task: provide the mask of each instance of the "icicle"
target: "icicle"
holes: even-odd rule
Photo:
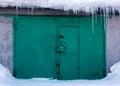
[[[30,13],[29,4],[28,7],[28,16]]]
[[[32,16],[33,14],[33,12],[34,8],[32,6],[31,11]]]
[[[18,6],[16,6],[16,15],[18,15]]]
[[[98,16],[96,12],[94,13],[95,21],[95,25],[97,22],[97,16]]]
[[[77,15],[77,10],[73,10],[74,14]]]
[[[91,11],[92,17],[92,33],[94,36],[94,14],[93,10]]]
[[[112,8],[112,16],[115,16],[115,10],[116,9]]]
[[[73,10],[74,15],[75,14],[75,10]]]
[[[77,16],[79,14],[79,10],[77,10]]]
[[[76,16],[78,14],[78,10],[76,10]]]
[[[120,7],[118,10],[118,14],[120,17]]]
[[[106,19],[104,21],[105,25],[104,23],[104,30],[106,27],[106,22],[109,18],[109,10],[106,6],[106,10],[105,17]]]
[[[106,10],[104,8],[103,12],[103,16],[104,24],[104,30],[106,33]]]
[[[73,11],[72,9],[73,13],[75,13],[74,9]]]
[[[119,17],[120,15],[120,9],[118,11],[119,13]]]
[[[66,13],[68,17],[69,15],[69,11],[67,9]]]
[[[4,7],[3,5],[4,9],[5,12],[5,7],[6,7],[4,3]]]

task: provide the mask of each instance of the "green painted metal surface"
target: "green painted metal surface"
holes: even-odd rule
[[[61,16],[55,16],[57,17],[49,16],[18,16],[16,19],[14,27],[16,27],[14,30],[14,75],[18,78],[44,77],[62,79],[94,79],[101,78],[105,76],[105,37],[103,20],[102,16],[98,16],[95,18],[97,18],[93,23],[91,17],[77,17],[71,16],[73,17],[67,16],[69,17]]]
[[[58,51],[58,53],[60,61],[60,79],[79,79],[80,77],[79,61],[80,57],[79,59],[79,46],[80,42],[79,41],[79,29],[78,27],[70,26],[62,26],[64,27],[59,27],[60,34],[59,32],[59,34],[64,36],[64,38],[59,38],[59,47],[62,46],[64,47],[64,51],[59,53]]]
[[[30,17],[18,16],[16,19],[17,25],[15,31],[15,66],[15,76],[18,78],[23,78],[40,77],[54,77],[55,75],[55,59],[56,55],[55,50],[56,44],[55,39],[56,41],[56,30],[53,19],[52,19],[48,17]]]
[[[82,18],[81,21],[82,21],[80,25],[80,71],[81,69],[80,74],[81,74],[80,78],[88,79],[92,79],[103,78],[105,75],[105,51],[106,53],[105,48],[105,32],[103,18],[99,17],[98,16],[96,21],[95,19],[94,22],[90,21],[93,20],[89,17],[84,17],[86,18]],[[92,26],[92,22],[94,25],[95,26]]]

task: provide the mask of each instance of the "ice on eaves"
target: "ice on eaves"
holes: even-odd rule
[[[120,0],[110,0],[112,1],[106,0],[0,0],[0,6],[2,7],[11,6],[24,7],[28,7],[32,8],[36,7],[49,8],[56,9],[69,10],[73,10],[74,12],[84,10],[82,11],[89,12],[93,12],[97,10],[99,8],[104,9],[108,11],[110,9],[113,13],[115,10],[119,10],[117,11],[120,12]]]

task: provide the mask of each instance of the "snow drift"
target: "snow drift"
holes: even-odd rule
[[[111,73],[109,73],[107,77],[105,79],[120,80],[120,62],[118,62],[114,64],[110,69]]]
[[[9,70],[2,65],[1,63],[0,65],[0,79],[5,78],[12,78],[12,76]]]
[[[24,79],[19,79],[13,78],[13,76],[11,75],[9,70],[0,64],[0,86],[120,86],[120,81],[119,83],[120,77],[120,62],[117,63],[111,67],[111,72],[106,78],[99,80],[66,80],[68,81],[62,80],[63,81],[59,80],[51,80],[47,78],[40,78]]]
[[[114,64],[110,69],[111,73],[107,74],[109,75],[102,80],[105,80],[110,79],[108,80],[112,79],[119,80],[120,78],[120,62],[118,62]],[[0,79],[5,78],[13,78],[13,77],[9,70],[6,68],[1,64],[0,65]],[[38,79],[34,78],[33,79],[37,80],[41,80],[41,78]],[[45,78],[44,80],[46,80]],[[47,80],[48,80],[48,79],[47,78]]]
[[[106,0],[0,0],[0,6],[3,7],[11,6],[24,7],[34,8],[35,7],[50,8],[54,9],[69,10],[73,10],[82,11],[80,10],[87,12],[93,12],[97,10],[99,8],[105,9],[107,11],[112,10],[114,12],[116,10],[118,10],[120,13],[120,0],[110,0],[112,1]]]

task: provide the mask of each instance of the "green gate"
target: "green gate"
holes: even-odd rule
[[[105,75],[105,37],[103,20],[102,16],[98,16],[94,23],[93,21],[92,23],[92,19],[89,15],[89,17],[81,17],[67,16],[69,17],[61,16],[54,16],[56,17],[48,16],[18,16],[16,19],[14,27],[14,76],[18,78],[23,78],[42,77],[51,78],[64,79],[68,80],[69,79],[92,79],[103,78]]]
[[[41,77],[54,77],[55,75],[55,59],[56,55],[55,51],[56,43],[56,27],[55,27],[53,19],[52,19],[48,17],[37,17],[29,16],[31,17],[23,16],[18,16],[16,19],[16,28],[14,31],[14,43],[15,47],[14,54],[14,67],[15,65],[14,72],[16,77],[21,78]]]

